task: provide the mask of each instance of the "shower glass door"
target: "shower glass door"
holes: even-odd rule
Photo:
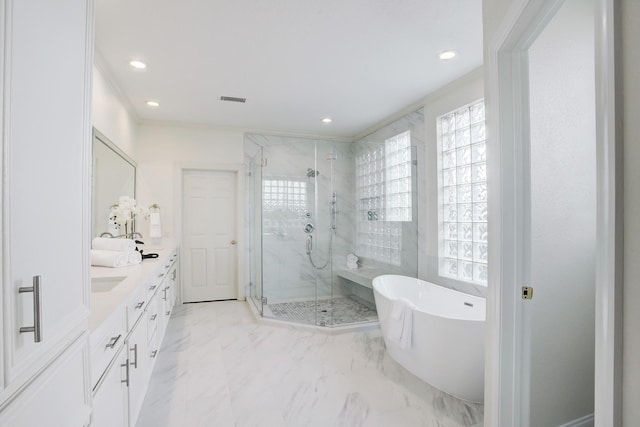
[[[264,146],[262,150],[261,168],[261,196],[262,277],[263,317],[299,323],[316,324],[317,306],[316,274],[306,255],[307,237],[316,232],[310,228],[317,228],[314,208],[316,199],[315,192],[316,182],[315,169],[315,141],[300,141],[290,142],[284,137],[282,143]]]

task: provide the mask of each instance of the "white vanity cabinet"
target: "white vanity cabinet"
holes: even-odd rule
[[[95,388],[93,400],[93,413],[91,427],[103,427],[126,426],[128,422],[128,396],[126,371],[128,362],[127,353],[121,344],[111,364],[108,368]]]
[[[147,389],[149,381],[175,300],[175,280],[170,280],[171,272],[176,268],[177,250],[170,250],[160,254],[158,260],[146,260],[140,265],[123,268],[116,272],[94,268],[94,273],[124,275],[129,277],[109,292],[92,294],[93,313],[90,319],[91,339],[91,373],[94,396],[94,408],[92,426],[134,427],[141,409]],[[125,413],[124,421],[120,416],[121,412]]]
[[[148,357],[147,323],[145,319],[141,319],[130,333],[127,340],[127,345],[129,362],[128,373],[129,399],[129,415],[130,425],[134,426],[141,408],[147,388],[149,376],[149,367],[150,365]]]
[[[93,8],[91,0],[68,0],[61,2],[46,0],[0,0],[0,101],[3,109],[0,118],[0,143],[2,147],[3,196],[2,205],[2,297],[0,305],[3,335],[0,345],[0,425],[25,427],[50,425],[81,426],[88,425],[91,399],[88,372],[88,336],[86,329],[89,305],[90,153],[90,124]]]

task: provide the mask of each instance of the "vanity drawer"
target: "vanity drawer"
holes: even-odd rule
[[[146,282],[145,286],[146,290],[147,298],[148,301],[151,301],[153,297],[157,292],[158,289],[160,285],[161,280],[156,276],[154,276],[154,277]]]
[[[161,319],[160,318],[157,304],[156,300],[158,295],[154,295],[154,296],[148,304],[146,314],[145,313],[147,324],[147,342],[150,343],[152,338],[156,331],[157,326]]]
[[[145,287],[140,287],[129,300],[127,307],[127,331],[131,331],[136,323],[140,318],[144,312],[147,301],[147,292]]]
[[[127,331],[126,326],[126,316],[124,311],[120,309],[111,314],[111,316],[102,323],[101,326],[90,334],[91,368],[91,387],[95,387],[109,365],[111,361],[117,354],[122,347],[125,341]]]

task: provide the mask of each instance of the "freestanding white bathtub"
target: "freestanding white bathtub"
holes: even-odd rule
[[[485,299],[469,295],[421,280],[400,275],[381,275],[373,280],[374,296],[379,319],[387,350],[392,358],[409,371],[426,382],[443,391],[464,400],[476,402],[483,402],[484,380],[484,345]],[[398,342],[393,335],[393,325],[389,322],[397,322],[397,317],[399,301],[411,301],[413,305],[405,304],[411,311],[412,323],[410,327],[410,341],[408,345]]]

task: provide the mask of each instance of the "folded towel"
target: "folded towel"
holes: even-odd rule
[[[121,267],[125,266],[129,264],[129,253],[125,252],[112,251],[106,250],[101,250],[91,249],[91,265],[95,266],[114,267]]]
[[[409,300],[402,297],[392,301],[392,305],[387,330],[387,338],[396,343],[403,349],[407,349],[411,346],[412,328],[413,312],[416,306]]]
[[[142,255],[140,252],[136,251],[132,251],[128,253],[128,264],[139,264],[142,260]]]
[[[357,262],[353,262],[347,261],[346,266],[347,264],[347,268],[352,269],[358,269],[358,265]]]
[[[160,212],[154,212],[149,215],[150,224],[149,227],[149,238],[161,238],[162,236],[160,217]]]
[[[151,225],[160,225],[160,213],[158,212],[154,212],[149,214],[149,220]]]
[[[92,249],[101,250],[105,250],[121,252],[127,252],[135,251],[136,246],[134,239],[110,238],[105,238],[97,237],[92,240]]]

